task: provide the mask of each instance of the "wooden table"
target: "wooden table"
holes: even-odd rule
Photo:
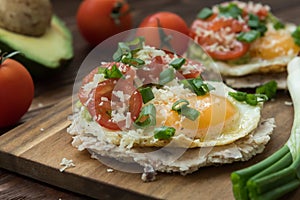
[[[82,38],[77,29],[75,15],[81,0],[52,0],[55,13],[63,19],[72,32],[74,40],[74,45],[75,55],[70,65],[54,77],[47,79],[35,81],[35,98],[29,111],[22,119],[20,124],[28,121],[36,115],[44,112],[63,99],[72,95],[72,91],[73,83],[75,79],[77,71],[86,55],[90,52],[91,48]],[[28,178],[0,168],[0,199],[64,199],[90,199],[87,197],[83,196],[34,180]],[[183,0],[174,1],[170,0],[159,0],[161,1],[145,0],[141,1],[135,0],[128,0],[131,6],[134,17],[134,24],[135,28],[143,18],[152,13],[163,10],[174,12],[180,14],[190,25],[199,10],[203,7],[212,5],[221,1],[217,0],[205,1]],[[271,5],[273,12],[279,17],[284,20],[300,24],[300,5],[298,0],[268,0],[264,3]],[[0,130],[0,134],[4,134],[9,130],[16,127],[12,127]],[[287,196],[287,198],[292,199],[296,197],[296,193]],[[281,95],[285,95],[288,100],[288,95],[282,91]]]

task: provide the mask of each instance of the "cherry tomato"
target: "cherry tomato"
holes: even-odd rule
[[[130,29],[132,26],[132,17],[129,11],[129,4],[124,0],[83,0],[78,9],[76,18],[77,20],[77,25],[82,35],[90,44],[95,46],[109,37],[126,30]]]
[[[214,18],[209,20],[204,20],[198,19],[193,22],[190,32],[190,36],[200,44],[212,58],[219,60],[226,60],[235,59],[240,57],[247,53],[248,49],[249,51],[250,44],[239,41],[236,38],[237,34],[243,31],[244,32],[249,31],[249,27],[245,23],[232,18]],[[208,31],[212,34],[207,34]]]
[[[32,100],[34,96],[34,84],[31,76],[24,66],[18,62],[12,59],[5,59],[3,62],[3,56],[1,56],[0,75],[0,86],[1,84],[0,93],[0,128],[10,126],[16,124],[20,119],[27,111],[31,104]]]
[[[183,37],[182,34],[188,36],[189,32],[189,29],[185,21],[178,15],[174,13],[170,12],[158,12],[147,17],[140,23],[139,28],[155,27],[151,29],[138,29],[137,34],[139,36],[145,36],[145,43],[149,45],[157,48],[164,49],[180,54],[184,52],[187,47],[188,37]],[[162,28],[164,29],[157,29]]]

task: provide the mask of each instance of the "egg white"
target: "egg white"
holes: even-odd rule
[[[228,95],[228,91],[235,91],[221,82],[208,82],[216,89],[211,91],[212,94],[222,96],[228,99],[237,109],[239,118],[228,128],[220,132],[215,132],[212,130],[204,139],[196,139],[192,137],[193,133],[189,134],[176,131],[176,134],[169,140],[160,140],[153,137],[154,136],[153,129],[138,129],[115,131],[110,130],[101,126],[96,122],[87,116],[88,112],[83,105],[79,105],[77,115],[75,116],[76,120],[74,120],[73,126],[77,126],[73,129],[79,130],[85,134],[95,136],[99,141],[127,148],[140,147],[162,147],[166,145],[178,147],[192,148],[197,147],[203,147],[218,146],[228,144],[246,136],[256,129],[260,120],[261,103],[257,106],[250,106],[245,103],[237,101]],[[194,94],[188,89],[182,87],[184,86],[179,86],[174,82],[167,85],[160,89],[153,89],[156,98],[148,103],[154,103],[157,110],[157,119],[169,110],[175,99],[188,96],[193,96]],[[159,102],[170,102],[162,109]],[[158,127],[164,124],[157,124]]]

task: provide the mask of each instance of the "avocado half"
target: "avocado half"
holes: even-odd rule
[[[63,21],[57,16],[53,15],[51,21],[51,25],[44,35],[37,37],[28,36],[16,33],[0,28],[0,48],[2,52],[9,52],[18,51],[21,53],[14,56],[14,59],[18,61],[24,65],[28,70],[34,78],[39,78],[43,77],[48,76],[55,73],[68,64],[68,63],[73,57],[73,53],[72,36],[70,31],[65,25]]]

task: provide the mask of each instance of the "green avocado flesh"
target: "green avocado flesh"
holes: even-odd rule
[[[53,16],[50,27],[44,35],[40,37],[35,37],[23,35],[8,31],[4,29],[0,28],[0,48],[2,52],[7,52],[18,51],[21,53],[14,57],[14,59],[22,63],[34,77],[41,77],[62,68],[63,66],[67,65],[68,61],[72,59],[73,55],[72,36],[70,31],[65,25],[57,16]]]

